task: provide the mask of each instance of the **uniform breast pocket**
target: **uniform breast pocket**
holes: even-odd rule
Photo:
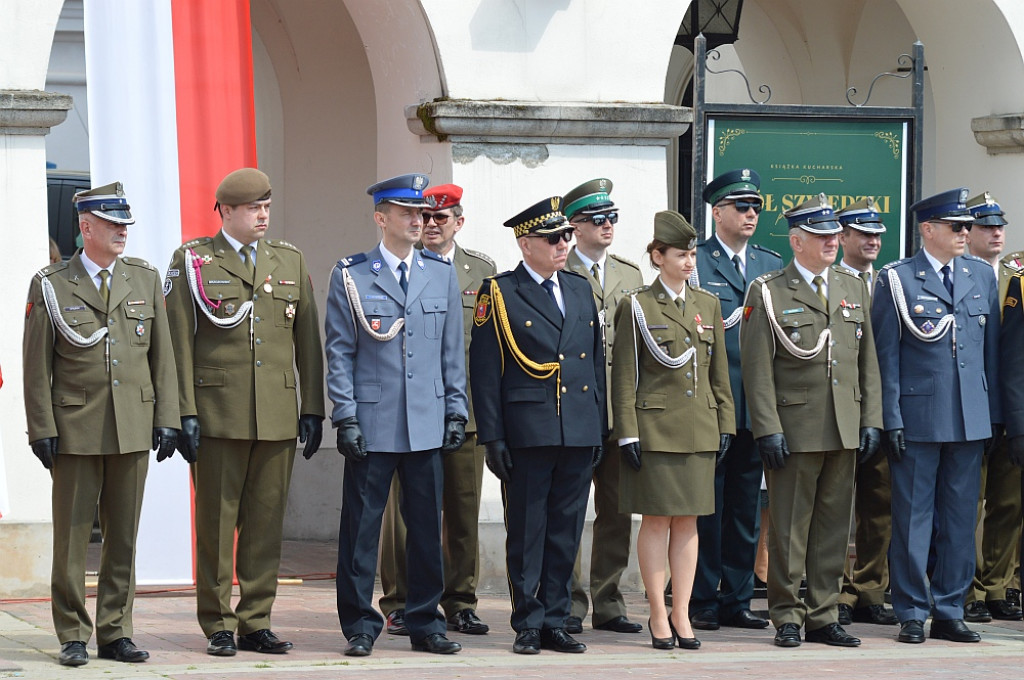
[[[989,320],[987,305],[985,299],[978,299],[965,300],[968,316],[967,324],[969,337],[973,340],[980,341],[984,339],[985,328]]]
[[[865,316],[863,308],[857,308],[855,309],[844,309],[842,330],[846,340],[847,344],[850,348],[857,349],[863,336],[863,327]]]
[[[422,298],[420,304],[424,319],[424,332],[427,338],[437,338],[441,337],[446,316],[447,306],[447,300],[444,298]]]
[[[272,294],[274,299],[275,321],[276,325],[280,327],[291,327],[293,326],[297,308],[300,297],[300,288],[296,285],[279,285],[273,289]]]
[[[64,319],[73,332],[78,334],[87,339],[101,327],[100,322],[90,313],[85,313],[79,312],[72,314],[64,313]],[[67,341],[58,332],[57,336],[61,338],[60,348],[62,353],[66,354],[89,351],[91,347],[80,347]]]
[[[784,314],[777,319],[784,335],[796,346],[803,349],[812,349],[817,342],[818,334],[815,330],[816,314],[809,312],[798,312],[790,314]]]
[[[127,305],[123,308],[128,328],[128,332],[132,346],[149,346],[154,315],[154,308],[149,305]]]
[[[702,326],[703,330],[697,336],[699,340],[697,347],[698,357],[698,363],[705,365],[709,365],[713,355],[716,350],[715,343],[714,328],[709,324]]]
[[[676,329],[665,325],[649,325],[648,330],[651,336],[662,351],[673,357],[685,351],[689,346],[689,344],[683,344],[677,334]]]
[[[232,317],[238,311],[242,298],[242,290],[241,286],[235,285],[218,285],[206,285],[205,290],[206,294],[210,301],[219,305],[214,312],[217,317],[222,318]]]

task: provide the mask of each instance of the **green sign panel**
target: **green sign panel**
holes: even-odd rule
[[[907,232],[906,217],[908,177],[907,145],[910,126],[908,120],[867,118],[824,119],[817,117],[759,117],[755,119],[709,114],[706,157],[708,161],[706,182],[730,169],[749,168],[760,174],[765,205],[752,241],[782,254],[786,262],[792,257],[788,241],[788,225],[783,212],[821,193],[828,195],[837,211],[867,196],[872,196],[887,228],[876,268],[904,256]],[[705,236],[711,235],[712,220],[709,209],[705,217]]]

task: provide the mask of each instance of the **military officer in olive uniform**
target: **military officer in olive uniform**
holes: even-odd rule
[[[293,646],[271,632],[271,610],[276,595],[284,515],[297,437],[305,443],[303,454],[308,459],[320,445],[323,415],[323,366],[318,317],[304,255],[291,243],[267,238],[271,198],[270,178],[255,168],[244,168],[228,174],[215,190],[222,228],[216,235],[187,242],[173,253],[164,289],[177,363],[183,431],[178,443],[183,455],[194,461],[197,613],[211,655],[232,656],[239,649],[268,653],[285,653]],[[240,596],[236,608],[231,608],[232,580],[237,574]]]
[[[132,610],[135,590],[135,546],[151,447],[158,450],[158,462],[173,454],[179,423],[173,351],[157,271],[138,258],[123,257],[128,225],[135,224],[120,181],[74,195],[84,246],[69,261],[48,266],[35,275],[29,289],[23,347],[25,408],[31,449],[52,475],[53,553],[50,608],[61,648],[59,663],[77,667],[89,661],[86,645],[95,627],[86,607],[85,574],[87,549],[98,504],[103,540],[96,600],[96,628],[99,657],[139,663],[150,655],[133,644]]]
[[[884,625],[896,625],[898,621],[894,613],[885,606],[885,593],[889,586],[888,551],[891,534],[891,489],[888,460],[881,446],[869,460],[858,460],[856,475],[854,509],[856,558],[852,566],[848,561],[844,574],[843,590],[839,599],[839,624],[848,625],[856,621]],[[872,197],[866,197],[835,213],[843,229],[839,237],[843,255],[840,265],[863,280],[871,292],[875,274],[874,265],[880,251],[882,234],[887,231]]]
[[[902,626],[897,640],[907,643],[924,643],[924,621],[932,613],[931,637],[960,642],[977,642],[981,637],[964,624],[964,600],[975,570],[974,534],[984,441],[993,435],[993,424],[1002,423],[998,368],[999,316],[998,287],[990,264],[965,253],[966,232],[974,219],[965,204],[969,191],[965,187],[944,192],[912,204],[923,246],[914,256],[889,264],[878,273],[871,312],[882,379],[885,436],[889,451],[892,486],[892,537],[890,548],[892,604]],[[930,552],[934,554],[934,569],[927,573]]]
[[[507,532],[506,563],[512,601],[511,627],[517,632],[513,652],[533,655],[543,648],[579,654],[587,648],[565,632],[565,622],[570,613],[572,572],[584,522],[593,468],[600,463],[603,441],[607,433],[607,404],[605,398],[605,361],[601,325],[590,284],[582,276],[564,270],[573,228],[562,215],[560,196],[542,200],[504,223],[514,231],[523,259],[517,268],[485,281],[478,296],[470,356],[470,374],[479,440],[485,445],[487,467],[501,480]]]
[[[620,299],[643,285],[642,273],[635,263],[609,252],[619,214],[609,195],[613,186],[611,180],[600,178],[586,182],[567,193],[563,199],[563,212],[575,229],[576,243],[569,252],[566,268],[586,278],[590,283],[599,313],[604,323],[604,340],[606,359],[606,382],[610,381],[612,348],[614,343],[614,313]],[[642,626],[627,619],[624,599],[618,583],[628,564],[632,523],[632,514],[619,512],[617,456],[604,456],[593,477],[595,513],[590,570],[590,590],[593,607],[592,621],[595,629],[624,633],[640,633]],[[580,554],[574,567],[572,611],[565,627],[570,634],[582,632],[582,621],[588,610],[587,592],[582,588]],[[616,451],[614,432],[605,444],[606,449]],[[613,426],[609,402],[609,427]]]
[[[841,229],[828,199],[822,194],[786,212],[794,259],[785,269],[761,276],[752,283],[746,301],[741,338],[742,372],[754,434],[765,466],[770,497],[768,600],[770,617],[777,630],[774,644],[784,647],[800,646],[800,626],[805,626],[805,640],[839,646],[859,646],[860,640],[846,633],[837,620],[837,605],[846,558],[856,460],[872,456],[880,443],[881,391],[868,305],[868,291],[862,280],[834,263]],[[801,578],[806,571],[807,597],[799,599]]]
[[[721,625],[758,629],[767,627],[768,621],[750,611],[754,585],[754,565],[760,528],[760,486],[763,468],[752,433],[741,376],[739,343],[740,317],[749,281],[784,266],[779,253],[748,242],[755,232],[764,201],[759,192],[760,176],[751,169],[737,169],[718,175],[704,190],[703,199],[710,205],[715,225],[715,235],[697,246],[697,268],[700,287],[719,298],[722,309],[731,388],[735,404],[736,436],[715,470],[715,513],[697,518],[699,539],[697,571],[689,607],[693,628],[715,631]]]
[[[467,407],[463,317],[458,278],[451,263],[428,249],[416,250],[422,234],[422,209],[434,206],[434,199],[422,196],[429,178],[415,172],[385,180],[366,189],[374,201],[374,221],[381,231],[381,242],[372,250],[342,259],[332,272],[327,304],[326,327],[329,395],[334,404],[331,419],[337,430],[338,451],[346,457],[338,547],[337,598],[339,621],[347,642],[345,656],[368,656],[385,623],[372,604],[382,517],[394,475],[401,481],[400,511],[406,526],[407,603],[404,620],[413,650],[442,654],[458,653],[462,645],[446,639],[444,618],[437,611],[444,587],[441,529],[443,479],[442,454],[450,455],[464,444]]]
[[[444,480],[442,545],[444,556],[445,587],[440,604],[446,616],[448,629],[468,634],[486,634],[490,628],[476,614],[477,601],[476,591],[479,575],[479,548],[478,535],[484,449],[476,445],[474,413],[470,402],[466,432],[466,440],[458,450],[443,458]],[[456,272],[461,293],[467,365],[476,296],[484,278],[496,274],[495,262],[484,253],[466,248],[456,243],[455,236],[464,226],[462,187],[452,184],[426,188],[423,197],[436,202],[423,211],[422,246],[451,262]],[[399,484],[396,476],[385,511],[382,539],[380,574],[383,593],[378,605],[387,618],[388,634],[409,634],[403,622],[407,586],[405,542],[406,530],[399,508]]]
[[[965,621],[987,622],[994,618],[1001,620],[1022,620],[1019,596],[1010,598],[1010,590],[1019,592],[1020,549],[1022,516],[1021,501],[1021,470],[1010,462],[1006,441],[1000,436],[982,458],[981,487],[978,508],[978,522],[981,526],[981,539],[977,545],[974,581],[966,596]],[[974,221],[967,237],[967,249],[971,254],[988,262],[994,269],[999,285],[999,303],[1005,299],[1011,277],[1020,270],[1022,253],[1012,253],[1000,259],[1005,241],[1006,218],[1002,208],[988,191],[967,200],[966,204]]]

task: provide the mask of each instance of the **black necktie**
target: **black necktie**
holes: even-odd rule
[[[399,278],[399,282],[404,294],[407,293],[408,283],[406,273],[408,269],[406,263],[403,261],[398,264]]]
[[[745,280],[745,274],[742,260],[741,259],[738,254],[734,254],[732,260],[738,273],[740,274],[741,278]]]
[[[554,283],[551,279],[547,279],[541,282],[541,286],[546,290],[551,300],[560,314],[562,314],[561,309],[558,304],[557,298],[554,293]]]
[[[951,298],[952,298],[953,294],[953,284],[951,278],[951,270],[948,264],[942,267],[941,270],[943,279],[943,283],[945,287]]]

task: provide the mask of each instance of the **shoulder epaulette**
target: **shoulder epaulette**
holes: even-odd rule
[[[831,271],[843,274],[853,278],[859,278],[859,276],[848,269],[838,264],[834,264],[830,266]]]
[[[1019,271],[1024,269],[1024,251],[1016,251],[1005,256],[1000,260],[1000,264],[1015,271]]]
[[[201,238],[194,239],[185,243],[180,247],[184,248],[188,248],[193,247],[199,245],[204,245],[212,242],[214,238],[210,237],[199,237]]]
[[[446,264],[446,265],[451,263],[441,256],[426,248],[423,248],[420,252],[421,256],[431,260],[437,261]]]
[[[568,269],[561,269],[561,273],[572,276],[580,278],[586,281],[586,276],[577,273]]]
[[[123,256],[121,259],[124,264],[135,266],[150,270],[155,270],[155,268],[147,261],[140,258],[127,256]]]
[[[991,266],[987,261],[981,258],[965,252],[962,257],[967,260],[976,262]]]
[[[694,287],[691,286],[690,290],[711,298],[718,300],[718,297],[713,293],[698,286]]]
[[[609,254],[610,257],[639,271],[640,271],[639,265],[628,259],[619,255],[615,254]]]
[[[467,248],[463,248],[463,251],[468,255],[484,261],[492,267],[496,268],[496,264],[494,260],[490,257],[484,253],[479,251]]]
[[[882,267],[882,270],[892,269],[906,264],[911,262],[913,258],[907,257],[909,258],[904,258],[888,263]]]
[[[650,290],[650,285],[644,285],[634,289],[625,291],[624,295],[627,296],[636,294]]]
[[[763,283],[783,275],[785,270],[779,269],[758,276],[755,280],[757,282]]]
[[[750,244],[755,249],[775,256],[782,260],[781,254],[771,249],[766,248],[757,244]]]
[[[507,271],[500,272],[492,276],[488,277],[484,280],[502,278],[510,276],[514,273],[514,270],[505,270]]]
[[[69,265],[69,260],[47,265],[36,272],[36,276],[42,278],[64,269]]]
[[[281,247],[292,250],[297,251],[299,250],[295,245],[289,242],[279,239],[268,239],[270,238],[264,240],[270,245],[276,247]]]
[[[338,265],[344,268],[367,261],[366,253],[358,253],[342,259],[338,261]]]

